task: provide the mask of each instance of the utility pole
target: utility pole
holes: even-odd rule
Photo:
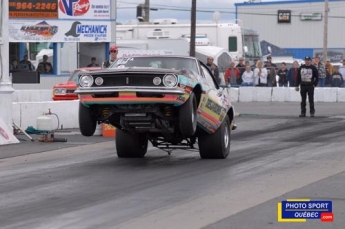
[[[329,10],[328,3],[330,1],[326,0],[325,1],[325,8],[324,25],[324,29],[323,46],[323,57],[322,59],[323,63],[326,63],[327,59],[327,47],[328,31],[328,14]]]
[[[144,10],[145,14],[144,16],[145,22],[149,22],[150,18],[150,0],[145,0],[145,5]]]
[[[196,0],[192,0],[191,15],[191,27],[190,44],[190,56],[195,57],[195,48],[196,30]]]
[[[9,30],[8,24],[9,20],[9,16],[8,12],[9,8],[8,4],[8,0],[3,0],[0,9],[0,16],[1,14],[0,25],[0,117],[8,126],[8,128],[13,129],[12,126],[12,94],[14,91],[11,80],[9,76],[9,38],[8,34]]]

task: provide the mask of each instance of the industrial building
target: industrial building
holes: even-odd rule
[[[324,0],[292,0],[290,1],[273,1],[275,2],[252,1],[235,4],[236,14],[236,18],[243,27],[251,28],[259,32],[261,39],[280,47],[293,54],[293,58],[303,58],[306,56],[318,56],[322,58],[324,42],[324,30],[328,34],[327,39],[327,59],[334,63],[339,63],[345,56],[345,31],[344,27],[345,19],[345,0],[328,0],[328,18],[326,25],[327,30],[324,29],[325,25],[325,15],[326,5]]]

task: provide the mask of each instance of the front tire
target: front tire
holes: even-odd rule
[[[230,127],[230,121],[228,116],[226,116],[226,117],[221,125],[217,130],[215,133],[211,134],[200,135],[198,138],[200,157],[204,159],[226,159],[230,152],[230,132],[231,134]]]
[[[91,136],[95,133],[97,122],[92,116],[91,109],[87,107],[86,107],[81,103],[79,103],[79,127],[80,131],[83,136]]]
[[[179,112],[179,124],[180,130],[183,136],[186,137],[190,137],[194,135],[196,131],[197,127],[197,102],[195,94],[192,91],[187,101],[180,107]]]
[[[119,158],[140,158],[144,157],[147,151],[148,145],[148,139],[146,134],[134,134],[117,129],[115,141],[116,142],[116,146],[117,154]]]

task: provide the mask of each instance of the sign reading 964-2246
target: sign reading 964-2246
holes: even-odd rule
[[[9,18],[43,18],[54,19],[58,18],[58,0],[9,0]]]

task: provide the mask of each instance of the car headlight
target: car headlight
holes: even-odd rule
[[[81,87],[91,87],[93,83],[93,81],[94,81],[92,76],[90,75],[84,75],[80,77],[79,83]]]
[[[103,78],[99,77],[98,76],[95,80],[95,84],[98,86],[102,85],[104,81]]]
[[[55,88],[53,92],[54,92],[55,95],[65,95],[66,93],[66,89],[64,88]]]
[[[163,80],[163,84],[167,87],[175,87],[177,84],[177,78],[176,76],[171,74],[168,74],[164,76]]]

